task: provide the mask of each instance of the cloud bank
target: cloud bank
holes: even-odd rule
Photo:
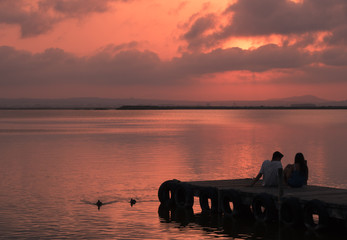
[[[205,16],[201,16],[193,22],[183,37],[188,43],[189,49],[200,49],[206,47],[208,48],[217,46],[233,37],[254,37],[274,35],[293,36],[308,35],[323,32],[328,32],[329,36],[325,38],[325,43],[336,44],[346,44],[347,30],[347,2],[344,0],[321,1],[317,0],[304,0],[298,3],[287,0],[240,0],[226,8],[224,13],[217,17],[210,14]],[[218,23],[216,19],[221,18],[228,18],[227,23]],[[212,19],[215,20],[212,25]]]
[[[102,13],[108,11],[112,2],[126,2],[131,0],[14,0],[0,0],[0,23],[20,26],[21,34],[23,38],[36,36],[47,32],[53,28],[57,23],[70,18],[82,18],[93,13]]]
[[[192,14],[185,24],[177,24],[180,31],[175,39],[180,38],[184,45],[177,56],[166,60],[161,59],[157,53],[149,49],[145,51],[135,39],[119,45],[108,45],[93,55],[81,57],[57,48],[51,48],[39,53],[23,51],[11,46],[0,46],[0,87],[12,88],[30,86],[79,86],[101,86],[113,88],[134,86],[138,87],[164,89],[179,89],[183,91],[187,85],[197,85],[207,79],[214,79],[216,87],[219,83],[218,76],[224,75],[223,82],[242,84],[253,81],[255,75],[260,79],[256,84],[290,85],[311,87],[321,85],[347,86],[347,0],[304,0],[298,3],[287,0],[239,0],[226,7],[220,12],[209,12],[205,9],[201,12]],[[0,23],[15,24],[20,26],[23,37],[43,35],[59,22],[69,18],[82,18],[90,14],[110,11],[111,3],[128,1],[124,0],[38,0],[30,3],[25,0],[0,0]],[[268,38],[256,47],[242,48],[232,44],[234,40],[243,38],[257,39]],[[187,2],[181,2],[180,8],[186,6]],[[271,37],[275,37],[278,41],[271,41]],[[247,77],[237,77],[242,75]]]
[[[33,54],[29,52],[17,50],[11,47],[0,47],[0,85],[33,85],[57,84],[73,82],[100,85],[174,85],[192,81],[198,77],[208,74],[237,71],[246,71],[259,73],[276,70],[283,70],[300,71],[308,76],[300,81],[308,81],[335,82],[346,81],[345,77],[347,72],[347,53],[346,49],[333,48],[318,52],[303,51],[293,47],[283,47],[271,44],[251,50],[244,50],[239,48],[217,49],[207,53],[188,53],[168,61],[161,60],[156,53],[149,51],[140,51],[133,49],[121,50],[120,46],[109,47],[91,57],[78,57],[61,49],[48,49],[41,53]],[[323,78],[314,73],[319,65],[320,71],[335,77],[331,78]],[[110,50],[116,48],[116,52]],[[339,72],[333,75],[332,72]]]

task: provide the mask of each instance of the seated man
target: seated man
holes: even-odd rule
[[[282,157],[283,159],[283,154],[277,151],[273,153],[273,156],[271,161],[267,160],[264,161],[262,165],[258,175],[253,180],[250,186],[253,186],[263,175],[263,186],[270,187],[274,186],[278,186],[278,169],[283,168],[281,162]]]

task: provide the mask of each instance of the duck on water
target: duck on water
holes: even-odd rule
[[[108,202],[104,203],[99,200],[95,203],[92,203],[92,204],[97,206],[98,208],[99,211],[101,207],[101,206],[112,203],[116,202],[117,201]],[[129,202],[131,206],[131,207],[136,204],[137,201],[135,199],[131,198]]]

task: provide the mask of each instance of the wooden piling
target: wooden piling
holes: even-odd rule
[[[284,169],[280,168],[278,170],[278,209],[281,209],[281,204],[283,193],[283,170]],[[282,218],[281,217],[281,211],[278,211],[278,218],[280,222]]]

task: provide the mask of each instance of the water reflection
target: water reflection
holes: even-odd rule
[[[222,239],[251,239],[274,240],[326,240],[335,239],[340,240],[345,239],[345,232],[334,229],[332,231],[324,232],[312,232],[302,227],[293,227],[277,223],[268,223],[255,221],[253,218],[228,218],[218,214],[212,214],[194,213],[192,208],[188,209],[182,208],[171,209],[161,204],[158,209],[158,213],[160,221],[174,228],[187,228],[191,231],[200,230],[204,231],[206,236]]]
[[[255,236],[266,228],[236,222],[228,223],[223,220],[185,212],[169,212],[169,217],[161,218],[164,225],[157,223],[157,191],[161,183],[168,179],[178,179],[182,181],[216,179],[248,178],[256,175],[263,160],[270,158],[273,151],[278,150],[284,153],[283,166],[293,161],[296,152],[303,152],[308,161],[310,172],[309,184],[319,184],[347,188],[346,174],[345,145],[347,138],[347,111],[248,111],[244,110],[222,111],[205,111],[0,111],[0,176],[0,201],[7,203],[0,206],[0,232],[9,238],[23,235],[33,238],[48,235],[52,238],[65,238],[71,236],[77,238],[129,238],[176,239],[201,239],[201,230],[206,238],[210,236],[248,238]],[[120,201],[100,208],[100,211],[81,202],[83,198],[95,204],[99,198],[101,202]],[[178,237],[181,232],[170,232],[172,224],[184,233]],[[139,200],[132,208],[129,203],[130,197]],[[269,231],[277,237],[278,232]]]

